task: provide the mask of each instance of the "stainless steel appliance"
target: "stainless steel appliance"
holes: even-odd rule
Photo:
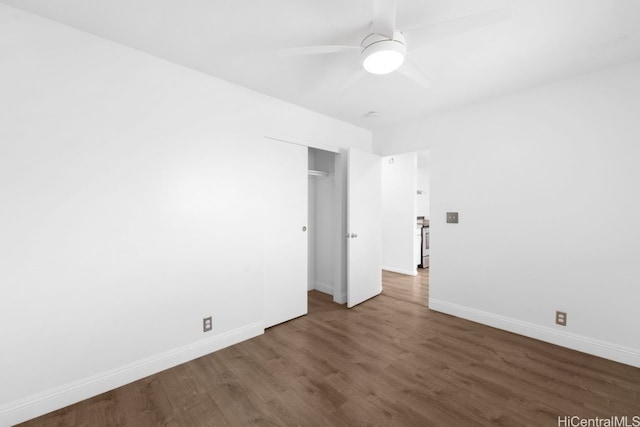
[[[422,227],[422,238],[421,251],[422,261],[420,267],[423,268],[429,268],[429,226],[427,225]]]

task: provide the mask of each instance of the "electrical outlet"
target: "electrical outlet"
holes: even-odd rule
[[[556,324],[563,326],[566,326],[567,324],[567,314],[566,312],[556,311]]]
[[[458,212],[447,212],[446,215],[446,222],[449,223],[458,223]]]
[[[207,332],[212,330],[212,317],[210,316],[211,317],[203,318],[203,332]]]

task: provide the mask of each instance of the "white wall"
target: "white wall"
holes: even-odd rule
[[[338,240],[341,236],[335,223],[335,212],[337,208],[335,204],[335,184],[334,161],[335,153],[319,150],[311,150],[315,158],[314,169],[327,172],[327,176],[314,177],[314,195],[315,201],[314,206],[315,212],[313,225],[315,241],[313,264],[314,264],[313,289],[333,295],[334,293],[334,273],[335,267],[333,258]]]
[[[423,216],[428,219],[430,215],[430,174],[429,169],[428,156],[422,158],[418,156],[417,189],[422,193],[417,195],[416,200],[416,216]]]
[[[347,150],[340,150],[340,154],[335,156],[334,161],[334,204],[335,208],[334,215],[334,223],[337,229],[339,241],[335,246],[335,250],[333,258],[334,272],[334,302],[344,305],[347,301],[347,292],[348,270],[347,265],[348,251],[348,247],[347,239],[344,237],[348,231],[347,225],[348,209],[348,196],[347,192],[348,184],[348,154]]]
[[[0,5],[0,198],[0,248],[2,293],[0,297],[0,425],[12,424],[261,333],[263,316],[262,254],[258,251],[260,204],[269,202],[260,198],[262,140],[267,129],[333,145],[371,150],[371,136],[369,132],[8,7]],[[214,331],[203,335],[202,317],[213,315]]]
[[[415,251],[416,217],[417,169],[417,153],[410,153],[388,157],[382,159],[382,263],[383,269],[411,275],[416,275],[416,257]]]
[[[316,178],[316,216],[315,220],[316,236],[316,248],[314,261],[315,267],[314,288],[320,291],[333,295],[334,291],[334,264],[333,255],[337,241],[337,230],[334,223],[334,174],[328,176]]]
[[[425,135],[431,150],[431,308],[624,362],[640,367],[640,329],[638,323],[640,237],[640,200],[637,196],[640,179],[640,120],[640,61],[497,99],[490,103],[460,109],[385,130],[374,136],[374,150],[386,155],[425,148]],[[568,311],[568,324],[565,328],[554,324],[555,310]],[[444,223],[446,211],[460,211],[459,225]]]
[[[315,271],[316,243],[316,236],[317,234],[315,226],[316,218],[316,179],[312,176],[308,176],[308,230],[307,237],[308,235],[307,263],[308,267],[307,272],[307,289],[311,290],[315,289],[315,279],[316,275]]]

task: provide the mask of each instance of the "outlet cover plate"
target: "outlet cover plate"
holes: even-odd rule
[[[211,317],[203,318],[203,332],[207,332],[212,330],[212,317],[210,316]]]
[[[449,223],[458,223],[458,212],[447,212],[446,215],[446,222]]]
[[[567,314],[566,312],[556,311],[556,324],[563,326],[566,326],[567,324]]]

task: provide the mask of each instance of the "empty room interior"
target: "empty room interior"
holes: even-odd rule
[[[224,2],[199,0],[0,0],[0,426],[335,426],[577,426],[640,426],[640,220],[640,0],[361,0]]]

